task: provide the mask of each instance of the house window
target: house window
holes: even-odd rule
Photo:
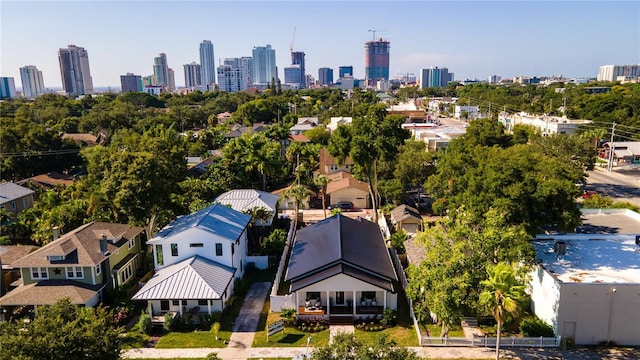
[[[199,299],[198,301],[198,305],[201,306],[207,306],[208,304],[208,300],[206,299]]]
[[[222,243],[216,243],[215,246],[216,256],[222,256],[223,254],[222,247]]]
[[[130,249],[134,247],[135,247],[135,238],[134,238],[130,240],[128,244],[128,248]]]
[[[23,208],[28,208],[29,206],[29,199],[30,198],[26,197],[24,198],[23,199]]]
[[[95,271],[96,271],[96,275],[99,275],[101,272],[101,266],[99,265],[97,265]]]
[[[161,244],[157,244],[156,247],[156,262],[158,266],[162,266],[163,264],[163,257],[162,246]]]
[[[171,255],[174,256],[178,256],[178,245],[175,243],[173,243],[169,246],[171,246]]]
[[[82,267],[77,266],[75,267],[71,266],[73,267],[66,267],[67,280],[68,279],[81,279],[83,278],[83,274]]]
[[[367,300],[375,300],[376,296],[376,295],[375,291],[363,291],[362,294],[363,299]]]
[[[14,210],[15,212],[16,208],[16,203],[17,202],[13,201],[11,203],[12,210]]]
[[[133,272],[132,265],[130,262],[125,268],[121,270],[120,275],[121,284],[123,284],[127,282],[133,275]]]
[[[167,300],[161,300],[160,303],[160,307],[161,311],[169,311],[170,307],[169,305],[169,301]]]
[[[320,300],[320,292],[307,292],[306,300],[307,299],[312,300]]]
[[[48,279],[48,273],[46,268],[40,267],[34,267],[36,268],[31,268],[31,271],[32,279]]]
[[[179,306],[180,304],[180,300],[173,300],[172,303],[174,306]]]
[[[193,247],[191,248],[196,247],[201,248],[203,247],[203,243],[190,243],[190,247]]]

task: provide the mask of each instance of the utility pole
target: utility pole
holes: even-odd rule
[[[614,121],[612,124],[612,131],[610,143],[609,148],[609,159],[607,168],[608,172],[611,172],[612,170],[615,146],[614,145],[614,138],[615,128],[617,124]]]
[[[566,99],[568,98],[564,97],[563,100],[563,118],[566,118],[566,113],[565,115],[566,109]]]

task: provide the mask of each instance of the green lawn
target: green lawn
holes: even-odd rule
[[[355,332],[356,338],[367,342],[371,342],[376,340],[385,335],[389,339],[394,340],[398,346],[406,347],[409,346],[419,346],[415,331],[413,327],[406,327],[399,325],[379,331],[364,331],[356,329]]]
[[[134,327],[132,330],[124,334],[121,338],[122,349],[140,348],[145,346],[149,338],[149,336],[137,330],[137,327]]]
[[[433,338],[437,338],[441,336],[442,325],[438,324],[427,324],[425,325],[421,325],[421,330],[423,334]],[[461,326],[457,325],[450,328],[447,337],[465,337],[464,333]]]
[[[311,335],[312,339],[310,346],[323,346],[328,344],[329,340],[329,331],[328,329],[315,333],[304,332],[292,327],[286,327],[283,332],[272,335],[267,343],[267,333],[265,323],[271,324],[281,319],[280,314],[273,312],[268,312],[269,304],[267,299],[263,310],[263,314],[253,341],[252,347],[304,347],[307,343],[307,337]],[[267,320],[263,321],[263,316]]]
[[[229,336],[221,337],[220,340],[216,340],[213,334],[207,331],[196,331],[194,332],[171,332],[161,337],[155,347],[156,348],[223,348],[227,346],[223,341],[224,338],[228,340]]]

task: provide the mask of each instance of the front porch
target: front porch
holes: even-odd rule
[[[353,319],[364,318],[383,314],[384,310],[392,305],[391,297],[395,297],[395,295],[385,290],[380,291],[325,291],[321,292],[317,291],[299,291],[295,292],[297,307],[297,314],[299,318],[317,317],[320,316],[327,319],[343,316],[349,317]]]

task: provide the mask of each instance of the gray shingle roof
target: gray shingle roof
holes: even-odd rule
[[[0,205],[4,204],[11,201],[15,200],[34,193],[34,191],[22,186],[16,184],[11,182],[6,182],[1,184],[0,185]]]
[[[410,219],[414,219],[421,223],[423,222],[422,218],[417,209],[407,205],[403,204],[395,208],[391,211],[391,216],[393,223],[397,223],[401,221],[405,221]]]
[[[199,256],[194,256],[183,261],[166,267],[157,271],[155,275],[133,296],[132,300],[160,300],[183,299],[217,299],[221,298],[233,278],[235,269],[219,264]]]
[[[338,264],[344,264],[351,268],[388,281],[397,280],[390,256],[379,228],[377,224],[363,219],[355,220],[338,214],[298,231],[296,237],[286,275],[286,280],[301,281],[305,278],[321,272]],[[346,274],[345,267],[341,272]]]
[[[16,306],[39,305],[50,305],[55,304],[57,300],[65,298],[70,298],[72,304],[84,304],[93,297],[104,286],[103,284],[93,285],[86,284],[71,280],[45,280],[34,283],[20,286],[8,293],[0,299],[0,306]]]

